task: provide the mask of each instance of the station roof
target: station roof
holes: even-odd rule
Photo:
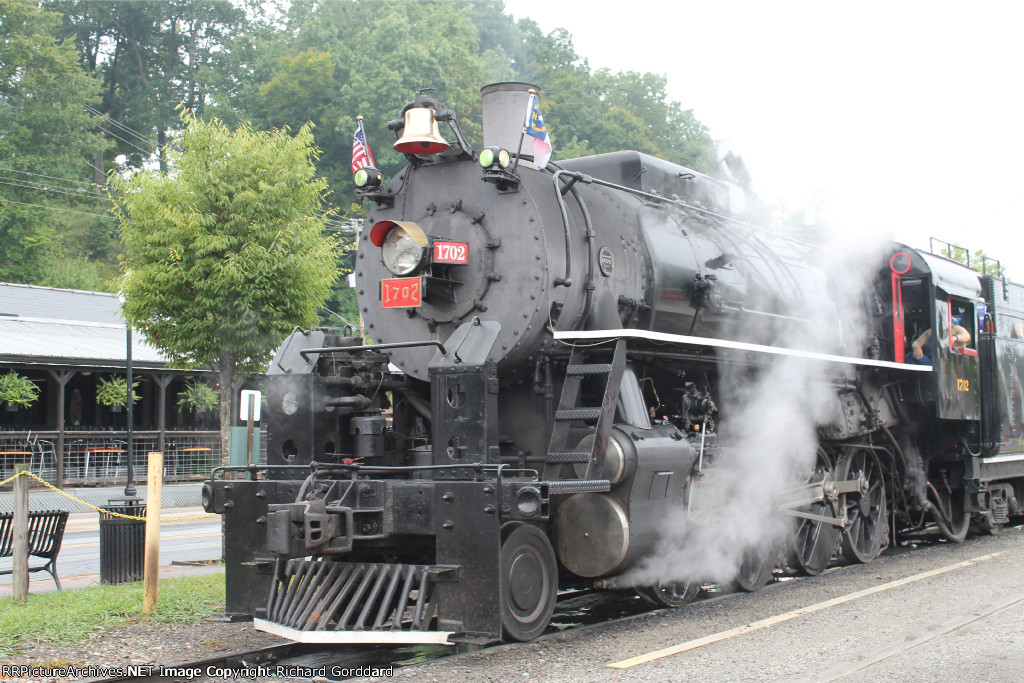
[[[4,364],[91,367],[121,367],[127,362],[127,334],[117,294],[4,283],[0,283],[0,363]],[[139,334],[134,334],[132,344],[132,364],[141,369],[154,369],[167,367],[167,360]]]

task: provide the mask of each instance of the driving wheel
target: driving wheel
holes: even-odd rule
[[[814,576],[820,574],[827,566],[839,543],[839,527],[825,522],[802,518],[797,518],[797,524],[787,549],[787,558],[789,565],[805,576]],[[829,455],[819,447],[814,469],[805,479],[805,483],[813,483],[832,479],[834,471]],[[825,500],[804,507],[801,511],[821,517],[832,517],[832,512],[829,505]]]
[[[749,592],[757,591],[769,582],[772,577],[779,553],[773,547],[761,548],[754,547],[745,551],[741,560],[739,570],[732,583],[734,588]]]
[[[865,449],[846,450],[840,457],[836,469],[836,480],[843,481],[863,477],[864,483],[860,491],[841,494],[841,505],[846,511],[848,524],[841,537],[842,554],[851,562],[866,563],[871,561],[880,553],[888,534],[884,473],[874,453]]]

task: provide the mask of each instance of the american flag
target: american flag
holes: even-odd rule
[[[368,145],[365,139],[365,135],[361,125],[358,125],[353,138],[351,172],[355,173],[359,168],[374,167],[375,163]]]

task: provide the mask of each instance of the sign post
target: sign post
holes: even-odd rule
[[[145,540],[143,582],[143,614],[151,614],[156,610],[158,598],[160,522],[163,466],[163,453],[158,451],[148,453],[147,488],[147,508],[145,526]]]
[[[260,419],[261,392],[252,390],[242,390],[240,398],[240,419],[246,421],[247,427],[246,456],[246,464],[249,465],[253,464],[253,442],[254,422]]]

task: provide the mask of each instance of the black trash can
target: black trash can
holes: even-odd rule
[[[143,571],[145,544],[145,521],[116,516],[111,513],[136,517],[146,517],[146,504],[140,500],[121,503],[112,500],[100,513],[99,532],[100,558],[100,579],[102,584],[117,584],[142,580]]]

